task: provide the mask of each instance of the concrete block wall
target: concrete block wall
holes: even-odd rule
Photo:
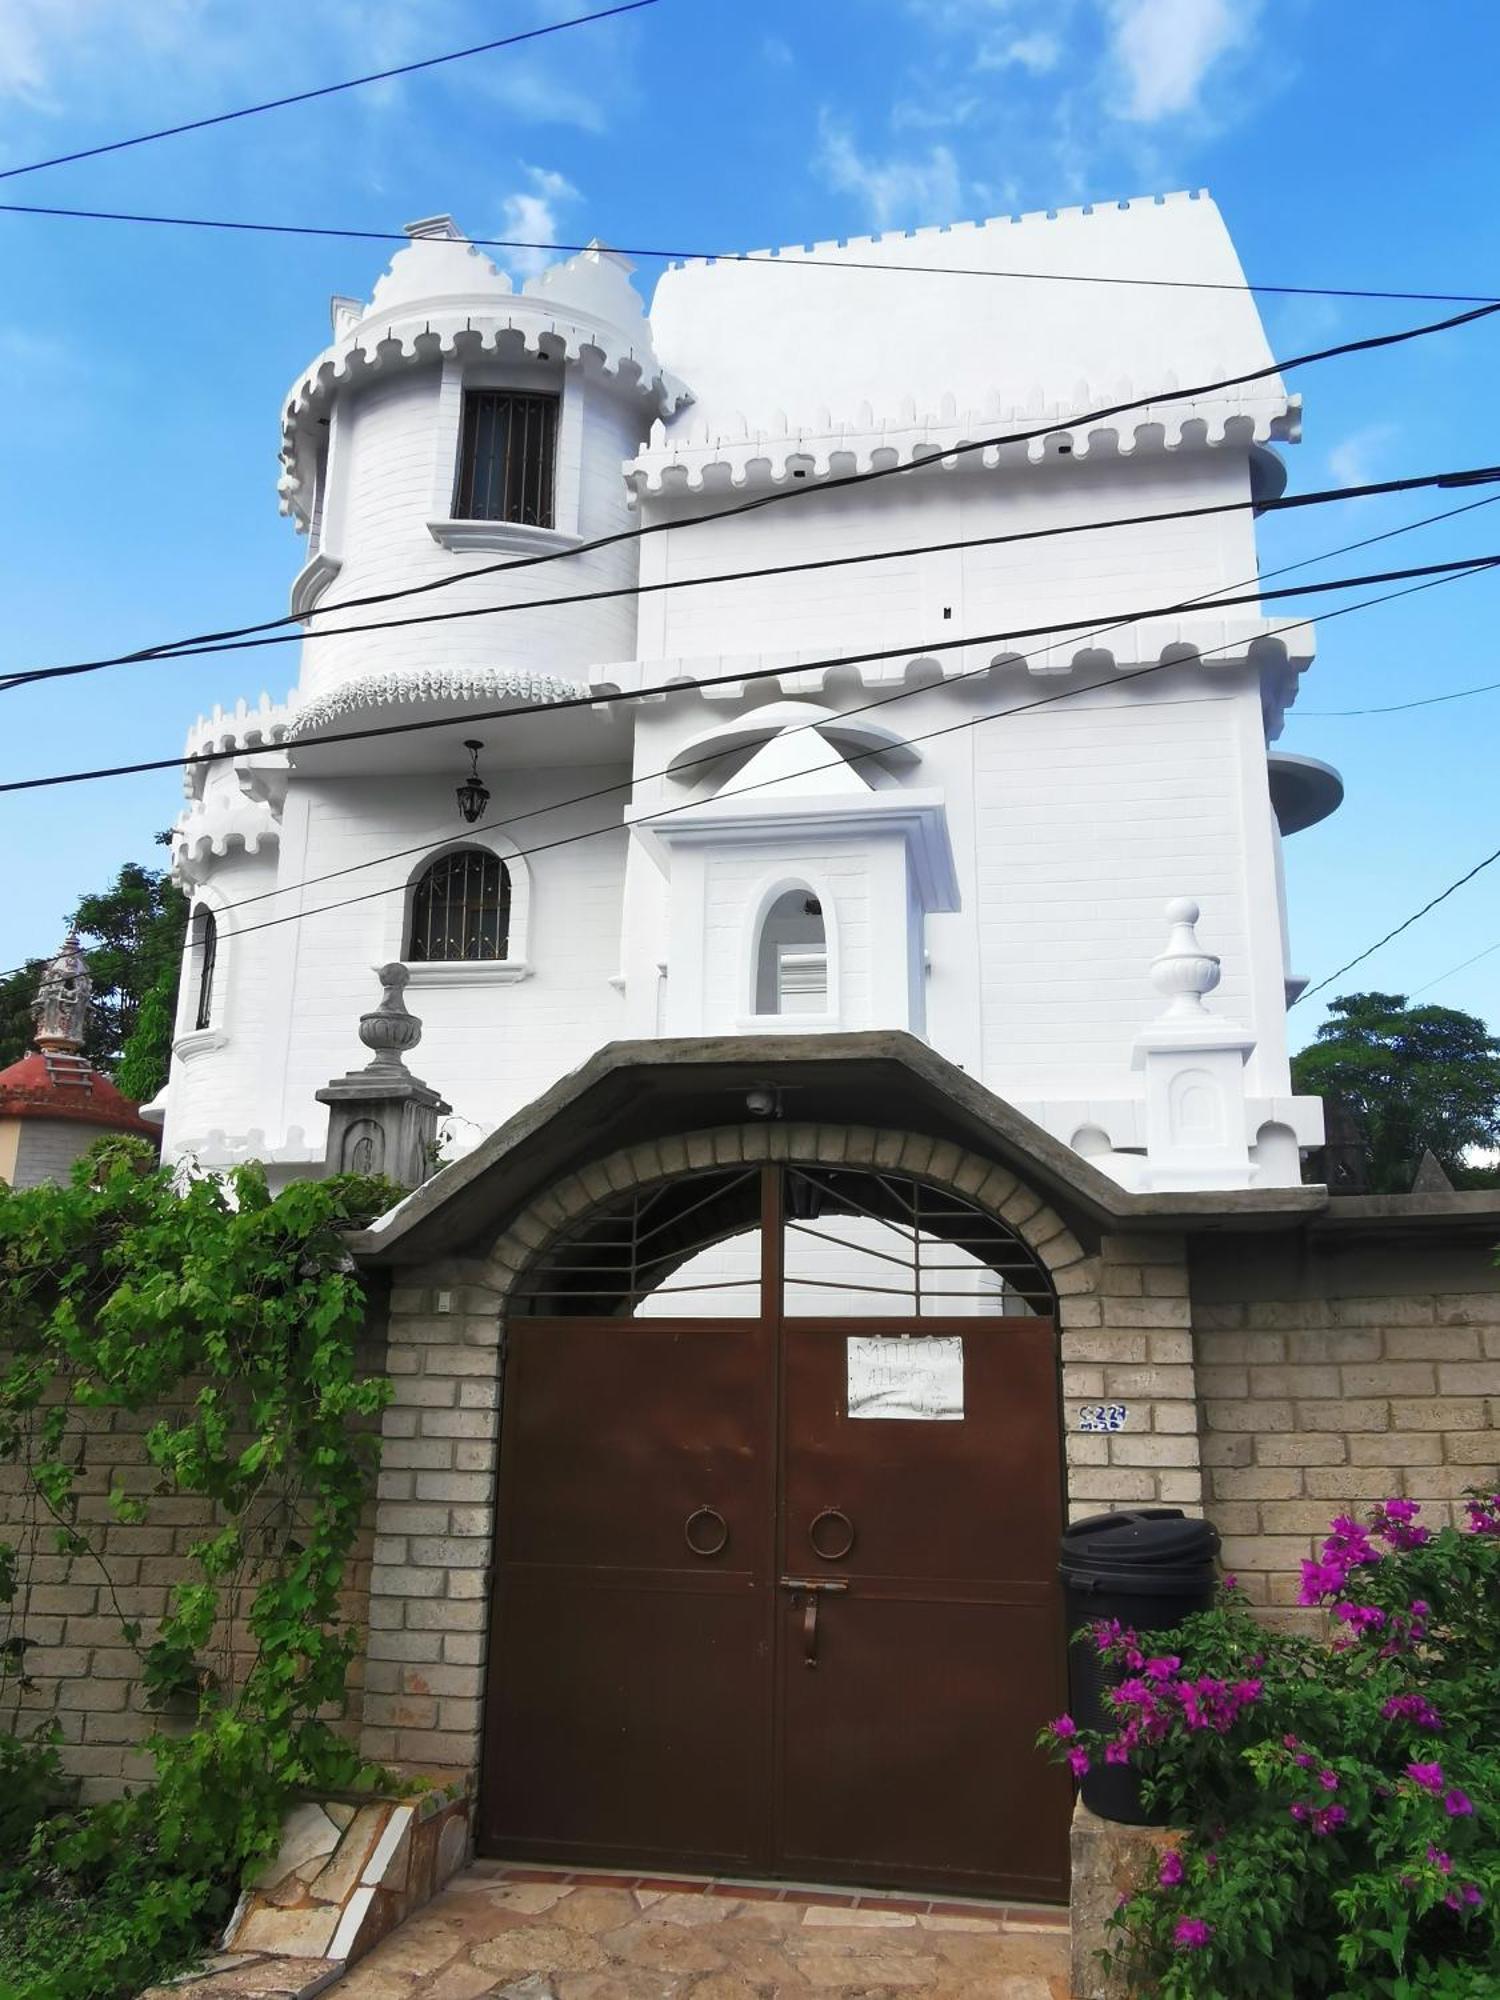
[[[961,635],[1013,630],[1065,619],[1105,618],[1141,606],[1144,577],[1149,604],[1166,606],[1234,586],[1255,575],[1253,528],[1248,513],[1186,520],[912,556],[902,550],[1243,501],[1249,489],[1248,459],[1239,452],[1203,449],[984,472],[972,462],[903,475],[860,491],[808,492],[791,504],[719,524],[709,533],[660,536],[642,577],[678,581],[884,549],[895,551],[889,562],[674,591],[641,619],[641,657],[686,658],[780,650],[833,654],[910,643],[913,651]],[[700,495],[653,495],[641,504],[645,521],[689,518],[706,507]],[[1017,641],[1023,651],[1047,642]]]
[[[1321,1614],[1297,1609],[1301,1561],[1312,1556],[1336,1513],[1364,1514],[1387,1495],[1417,1500],[1432,1528],[1461,1520],[1465,1489],[1500,1481],[1500,1289],[1447,1290],[1444,1283],[1493,1280],[1476,1251],[1472,1273],[1413,1257],[1406,1284],[1390,1289],[1249,1300],[1194,1299],[1193,1321],[1200,1390],[1206,1510],[1224,1536],[1224,1563],[1239,1579],[1248,1599],[1278,1622],[1315,1629]]]
[[[1139,687],[1106,688],[1012,720],[1000,712],[1034,696],[1026,685],[1005,684],[986,691],[974,707],[997,718],[972,732],[975,847],[973,909],[979,937],[983,1080],[1009,1101],[1130,1097],[1140,1088],[1131,1066],[1134,1039],[1162,1010],[1147,971],[1166,941],[1165,904],[1186,895],[1201,905],[1200,937],[1224,968],[1209,1011],[1257,1036],[1246,1077],[1251,1093],[1290,1094],[1284,1030],[1284,966],[1257,675],[1246,668],[1223,669],[1207,687],[1204,668],[1159,674]]]
[[[50,1182],[66,1182],[73,1164],[107,1133],[78,1120],[39,1117],[7,1120],[0,1127],[0,1180],[20,1190]]]
[[[1071,1520],[1128,1506],[1174,1505],[1193,1515],[1204,1511],[1185,1244],[1179,1235],[1112,1235],[1103,1239],[1094,1286],[1084,1291],[1070,1291],[1068,1272],[1053,1274],[1059,1298],[1068,1471],[1068,1505]],[[1084,1406],[1123,1403],[1127,1411],[1124,1428],[1113,1434],[1086,1433],[1078,1427]]]
[[[26,1638],[24,1691],[11,1679],[0,1684],[0,1730],[56,1725],[64,1771],[81,1780],[86,1801],[150,1781],[155,1767],[143,1741],[156,1730],[173,1731],[182,1718],[147,1707],[140,1685],[141,1653],[154,1639],[172,1587],[200,1576],[187,1551],[221,1521],[212,1505],[198,1496],[157,1493],[160,1474],[147,1458],[143,1436],[163,1412],[157,1405],[144,1410],[71,1410],[65,1452],[82,1451],[84,1466],[76,1478],[77,1512],[69,1517],[94,1553],[68,1556],[57,1549],[61,1521],[48,1510],[17,1463],[0,1464],[0,1539],[17,1547],[19,1588],[12,1605],[0,1613],[0,1632]],[[374,1498],[368,1522],[347,1568],[342,1615],[361,1631],[367,1614]],[[239,1619],[222,1625],[207,1653],[214,1670],[231,1682],[253,1656],[255,1641]],[[330,1719],[352,1732],[360,1726],[365,1662],[358,1657],[347,1680],[345,1707]],[[147,1502],[146,1517],[139,1523],[117,1521],[106,1498],[111,1486]],[[140,1636],[133,1644],[122,1629],[127,1621],[140,1623]]]

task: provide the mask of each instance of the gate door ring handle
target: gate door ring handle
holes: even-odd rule
[[[702,1558],[711,1558],[721,1553],[729,1542],[729,1528],[725,1517],[714,1508],[703,1504],[688,1515],[684,1527],[684,1538],[689,1551]]]
[[[856,1537],[855,1527],[849,1516],[840,1509],[829,1507],[817,1514],[809,1524],[808,1537],[814,1552],[825,1561],[840,1561],[852,1551]]]

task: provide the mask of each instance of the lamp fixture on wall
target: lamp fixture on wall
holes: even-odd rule
[[[466,739],[463,746],[471,755],[471,773],[455,790],[460,814],[466,823],[473,825],[482,818],[490,801],[491,794],[480,778],[477,762],[479,752],[484,746],[481,740]]]

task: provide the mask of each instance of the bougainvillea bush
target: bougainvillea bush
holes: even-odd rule
[[[1138,1634],[1110,1621],[1079,1634],[1120,1678],[1106,1697],[1113,1713],[1102,1731],[1060,1716],[1043,1735],[1049,1750],[1082,1777],[1097,1759],[1139,1773],[1143,1799],[1185,1832],[1148,1880],[1115,1913],[1109,1961],[1135,1992],[1171,1999],[1414,2000],[1419,1996],[1500,1997],[1500,1496],[1472,1496],[1462,1526],[1430,1531],[1414,1502],[1390,1499],[1367,1522],[1336,1518],[1317,1560],[1305,1563],[1300,1602],[1329,1612],[1329,1638],[1271,1631],[1251,1616],[1227,1578],[1217,1605],[1165,1635]]]

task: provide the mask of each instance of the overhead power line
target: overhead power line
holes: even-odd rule
[[[471,580],[498,573],[535,568],[671,532],[679,533],[816,493],[822,495],[868,484],[1003,446],[1029,443],[1064,430],[1094,425],[1128,412],[1193,400],[1274,376],[1294,368],[1399,345],[1483,320],[1500,310],[1495,303],[1413,327],[1341,343],[1272,362],[1260,368],[1187,388],[1163,391],[1011,432],[965,441],[927,455],[813,482],[791,483],[722,508],[641,525],[558,549],[444,575],[421,584],[314,608],[324,613],[360,608],[451,587],[458,576]],[[194,638],[108,657],[97,664],[120,664],[181,653],[285,628],[293,619],[285,613],[272,620],[204,633]],[[1482,468],[1474,477],[1489,478],[1491,470]]]
[[[1417,988],[1413,989],[1409,997],[1413,999],[1426,992],[1460,972],[1500,951],[1500,939],[1478,952]]]
[[[1334,710],[1303,710],[1304,718],[1339,719],[1385,715],[1454,702],[1500,690],[1500,680],[1398,703]]]
[[[1008,710],[999,711],[989,716],[965,718],[961,721],[903,739],[904,746],[908,747],[967,728],[1021,714],[1081,695],[1114,687],[1183,665],[1181,661],[1162,661],[1114,675],[1099,681],[1053,692]],[[1404,590],[1390,592],[1341,607],[1323,615],[1320,622],[1326,625],[1336,619],[1404,597],[1417,594],[1461,580],[1465,576],[1476,574],[1474,570],[1463,570],[1451,575],[1434,578],[1410,585]],[[254,925],[240,927],[233,935],[243,936],[290,921],[298,921],[396,892],[403,885],[395,885],[320,905],[311,910],[290,912]],[[244,905],[278,894],[289,893],[381,861],[403,858],[414,849],[388,853],[347,869],[332,871],[327,876],[308,878],[305,882],[286,885],[248,897],[229,907],[227,914]],[[620,830],[620,822],[611,822],[599,827],[568,835],[517,852],[518,858],[528,858],[541,853]],[[512,816],[506,824],[589,801],[593,798],[633,787],[637,780],[633,778],[627,786],[611,786],[594,793],[580,795],[572,799],[562,800]],[[860,708],[843,711],[847,715],[862,713],[914,695],[920,690],[905,688],[863,704]],[[867,757],[885,754],[898,745],[886,745],[853,754],[841,762],[860,762]],[[1276,637],[1312,623],[1311,618],[1287,621],[1270,634],[1263,636]],[[1204,649],[1196,656],[1200,659],[1211,657],[1230,650],[1236,642],[1227,642],[1222,646]],[[684,801],[682,805],[664,809],[658,817],[684,810],[695,801]],[[473,722],[481,717],[446,718],[448,724]],[[0,976],[8,978],[25,969],[30,960]],[[967,679],[987,669],[976,669],[955,679]],[[741,786],[739,792],[747,792],[760,786]],[[1331,551],[1309,560],[1326,560]],[[814,727],[817,723],[808,723],[798,728]],[[432,846],[430,841],[422,844],[424,849]],[[645,776],[660,776],[665,774],[659,772]],[[1089,636],[1102,636],[1102,631]]]
[[[1477,863],[1378,939],[1323,979],[1309,987],[1290,1004],[1295,1005],[1327,988],[1402,933],[1500,859],[1500,849],[1496,849]]]
[[[784,270],[832,270],[1117,287],[1400,302],[1470,304],[1500,303],[1498,295],[1466,292],[1198,279],[919,263],[820,255],[800,247],[759,251],[667,247],[624,243],[607,246],[624,256],[663,262],[765,265]],[[81,220],[243,234],[373,242],[405,246],[411,238],[403,231],[15,203],[0,205],[0,212],[46,219]],[[594,242],[466,236],[464,240],[477,248],[576,255],[599,246]]]
[[[716,761],[723,753],[711,750],[701,757],[651,772],[635,773],[627,780],[505,816],[503,824],[509,828],[525,820],[589,803],[668,776],[681,777],[682,773]],[[1376,542],[1385,541],[1479,507],[1500,504],[1500,495],[1420,520],[1283,565],[1261,581],[1343,555]],[[295,885],[298,891],[377,866],[430,851],[447,836],[441,831],[409,847],[366,858],[314,876],[305,876]],[[840,722],[910,699],[927,689],[906,686],[839,712]],[[227,906],[225,914],[231,914],[251,904],[288,893],[291,885],[277,886],[245,896]],[[953,676],[945,685],[950,687],[973,680],[990,671],[989,664]],[[814,717],[782,733],[798,735],[828,722],[826,717]],[[1101,626],[1081,636],[1087,641],[1103,638],[1118,627]],[[1397,592],[1390,595],[1398,597],[1437,587],[1432,583],[1416,585],[1413,592]],[[1017,657],[1011,664],[1026,664],[1045,648]],[[1456,577],[1437,579],[1438,584],[1460,580]],[[1089,690],[1077,688],[1066,691],[1070,694]],[[1109,682],[1088,684],[1093,686],[1114,684]]]
[[[1059,633],[1077,633],[1100,618],[1112,625],[1176,616],[1188,609],[1215,611],[1285,596],[1317,594],[1415,578],[1441,578],[1476,573],[1500,566],[1500,551],[1474,557],[1277,589],[1203,597],[1118,613],[1095,613],[1091,617],[906,644],[807,661],[792,659],[778,665],[708,676],[687,683],[680,679],[635,689],[599,690],[560,699],[411,720],[360,729],[321,732],[298,740],[294,748],[309,749],[536,714],[637,702],[651,696],[695,692],[721,685],[737,685],[905,657],[909,658]],[[0,795],[217,763],[249,754],[243,749],[209,751],[1,782]]]
[[[606,20],[658,4],[658,0],[619,0],[619,4],[456,50],[292,94],[32,162],[0,170],[0,180],[7,180],[49,168],[115,153],[164,139],[237,121],[263,113],[344,93],[374,83],[388,81],[547,37],[567,29]]]
[[[171,661],[391,628],[401,624],[441,622],[446,618],[503,615],[825,570],[1139,526],[1153,526],[1238,512],[1295,510],[1335,502],[1434,488],[1451,489],[1500,481],[1500,467],[1482,467],[1318,491],[1263,501],[1243,500],[1091,522],[1087,521],[921,545],[896,547],[725,572],[716,572],[469,608],[424,618],[294,632],[285,629],[329,608],[340,611],[395,601],[491,573],[493,569],[451,573],[435,581],[347,600],[201,640],[187,639],[172,644],[47,668],[29,669],[0,678],[0,692],[51,680],[88,674],[117,666]]]
[[[987,716],[970,716],[902,739],[899,745],[879,745],[831,760],[827,766],[813,766],[832,770],[889,753],[892,748],[914,746],[997,721],[1009,719],[1088,693],[1142,679],[1183,664],[1172,661],[1154,663],[1079,687],[1057,690]],[[233,934],[236,939],[290,922],[297,922],[405,891],[405,884],[389,884],[307,910],[295,910],[238,928]],[[515,858],[529,860],[541,854],[623,830],[623,822],[615,821],[515,850]],[[1432,588],[1456,578],[1446,578],[1412,586],[1409,590],[1364,600],[1331,614],[1335,617],[1376,606],[1393,598]],[[698,801],[688,799],[654,813],[653,822],[690,810]],[[735,787],[732,795],[737,798],[779,782],[775,777]],[[1312,623],[1311,619],[1299,619],[1279,627],[1273,637]],[[1220,647],[1205,649],[1200,658],[1230,650],[1233,642]],[[549,811],[579,801],[558,801]]]

